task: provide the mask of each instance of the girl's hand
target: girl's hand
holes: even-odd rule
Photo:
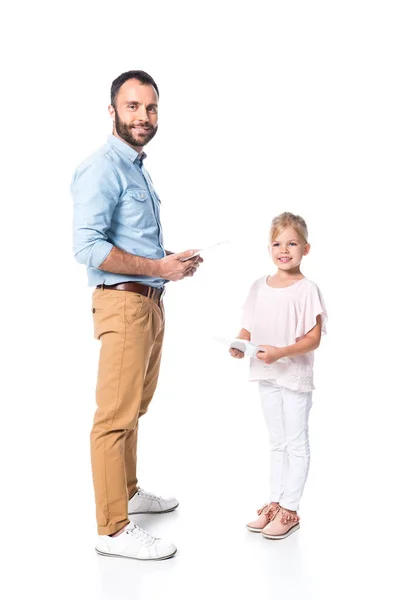
[[[241,351],[233,348],[230,348],[229,351],[230,355],[235,358],[239,358],[240,359],[244,357],[244,352]]]
[[[276,347],[267,345],[258,345],[264,350],[263,352],[259,351],[256,355],[257,358],[263,361],[267,364],[271,364],[281,358],[280,349]]]

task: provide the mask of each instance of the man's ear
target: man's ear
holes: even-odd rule
[[[111,105],[108,106],[108,111],[114,123],[115,119],[115,108]]]

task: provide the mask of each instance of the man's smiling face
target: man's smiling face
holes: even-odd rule
[[[157,93],[153,86],[148,84],[143,84],[135,79],[130,79],[122,85],[115,99],[115,106],[110,106],[109,111],[114,123],[114,134],[115,134],[139,152],[156,134],[158,126],[158,98]]]

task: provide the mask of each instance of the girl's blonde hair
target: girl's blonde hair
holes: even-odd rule
[[[284,230],[289,227],[293,227],[300,236],[304,239],[305,243],[308,243],[308,231],[307,226],[305,220],[301,216],[288,212],[283,212],[272,220],[270,232],[270,243],[274,242],[274,241],[282,232]]]

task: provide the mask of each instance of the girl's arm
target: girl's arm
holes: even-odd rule
[[[320,344],[322,324],[321,315],[317,315],[317,323],[314,328],[309,331],[303,338],[294,344],[289,346],[279,348],[277,347],[265,345],[260,345],[264,350],[264,352],[257,352],[257,358],[267,363],[265,364],[270,364],[282,358],[308,353],[316,349]]]
[[[249,331],[243,328],[242,328],[239,333],[236,337],[236,339],[244,339],[242,340],[250,341],[251,335]]]

